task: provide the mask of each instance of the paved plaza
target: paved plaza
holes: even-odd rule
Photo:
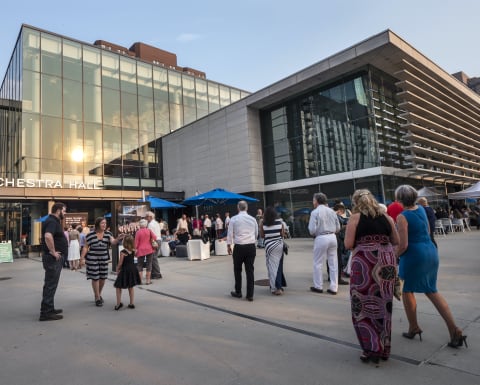
[[[289,239],[290,251],[284,264],[288,286],[283,296],[271,296],[268,287],[256,285],[254,302],[232,298],[229,293],[233,288],[233,268],[230,256],[213,256],[208,260],[194,261],[173,257],[159,259],[164,278],[136,288],[136,308],[114,311],[115,293],[112,274],[104,290],[105,305],[101,309],[94,305],[91,287],[83,272],[63,270],[56,298],[56,306],[64,309],[64,320],[49,322],[38,322],[43,280],[43,269],[37,254],[0,265],[0,322],[1,328],[0,385],[93,385],[97,384],[134,385],[227,385],[400,384],[445,384],[478,385],[480,379],[480,230],[437,237],[440,253],[439,290],[446,298],[459,325],[467,336],[468,348],[454,349],[447,347],[448,333],[443,321],[425,296],[417,294],[419,322],[423,330],[423,341],[403,339],[401,335],[408,327],[401,302],[394,300],[391,360],[378,365],[362,363],[359,359],[360,352],[351,321],[348,286],[340,286],[338,296],[312,293],[312,239]],[[258,250],[255,266],[255,279],[261,281],[267,277],[264,250]],[[123,290],[123,304],[128,304],[128,292]]]

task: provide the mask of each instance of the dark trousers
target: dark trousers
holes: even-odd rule
[[[246,298],[253,298],[254,290],[254,263],[256,255],[256,249],[255,244],[238,245],[236,243],[233,250],[233,263],[234,267],[235,287],[235,293],[242,293],[242,270],[243,264],[245,265],[246,279],[247,283],[247,287]]]
[[[62,269],[63,261],[63,257],[57,260],[49,254],[43,254],[42,257],[43,267],[45,271],[45,274],[41,307],[40,311],[41,315],[46,315],[54,311],[54,298]]]
[[[159,278],[161,274],[159,265],[158,261],[158,257],[160,250],[160,248],[159,248],[155,250],[154,251],[152,261],[152,278]]]

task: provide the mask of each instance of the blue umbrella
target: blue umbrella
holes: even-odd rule
[[[112,216],[112,214],[110,213],[106,213],[104,216],[104,218],[111,218]]]
[[[150,203],[150,207],[159,209],[161,208],[165,209],[176,208],[181,208],[185,207],[185,206],[175,203],[167,201],[157,197],[149,195],[144,199]],[[141,199],[138,201],[142,201]]]
[[[249,202],[257,202],[258,199],[239,194],[222,189],[217,188],[207,192],[193,196],[186,199],[183,204],[187,205],[198,206],[202,205],[205,206],[222,205],[235,204],[242,200]]]
[[[294,212],[294,216],[309,215],[313,209],[307,208],[302,208],[300,209],[299,209]]]
[[[49,216],[49,214],[46,215],[42,217],[39,217],[41,218],[34,220],[37,222],[44,222]]]

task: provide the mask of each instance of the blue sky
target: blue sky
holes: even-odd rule
[[[1,6],[0,41],[0,78],[3,78],[22,23],[31,25],[88,43],[100,39],[128,47],[140,41],[177,54],[178,65],[204,70],[208,79],[254,92],[386,29],[390,29],[449,73],[462,70],[471,77],[480,76],[480,52],[478,48],[480,0],[405,0],[392,2],[375,0],[289,0],[186,0],[182,1],[138,0],[132,2],[105,0],[86,0],[74,2],[54,0],[4,1]]]

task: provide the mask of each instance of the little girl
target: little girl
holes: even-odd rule
[[[137,268],[134,261],[134,238],[130,235],[126,235],[123,241],[123,245],[124,249],[120,252],[118,265],[117,266],[117,278],[114,284],[116,291],[116,305],[114,309],[118,311],[124,305],[121,301],[121,295],[122,289],[128,288],[130,301],[128,308],[135,309],[134,300],[134,286],[141,283],[141,279]]]

